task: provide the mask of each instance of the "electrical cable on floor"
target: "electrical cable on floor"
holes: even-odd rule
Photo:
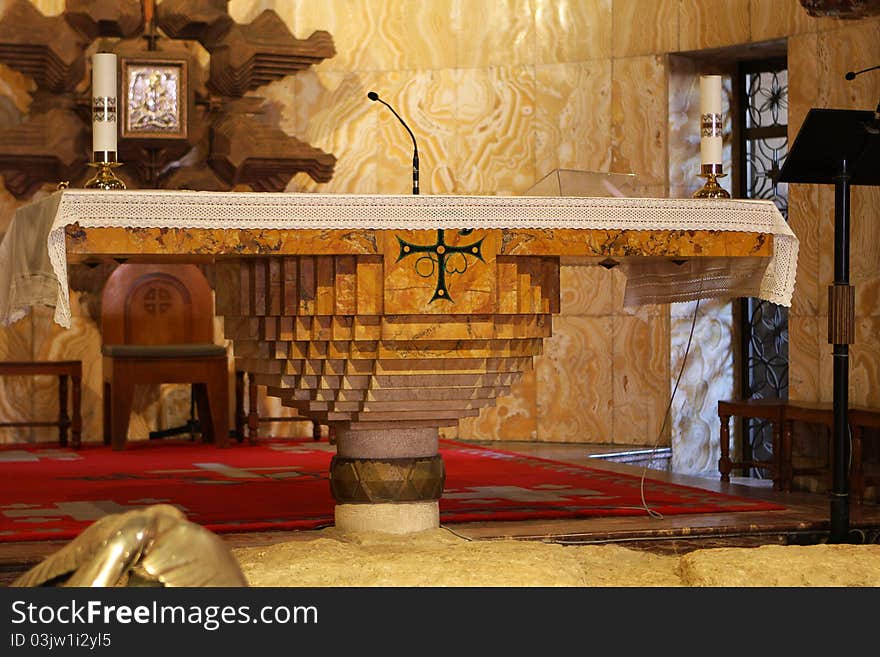
[[[699,296],[703,288],[703,281],[701,278],[700,287],[694,309],[689,333],[680,369],[667,406],[663,416],[663,421],[653,445],[649,457],[644,465],[640,479],[640,494],[642,507],[618,507],[622,508],[631,508],[643,510],[651,517],[658,519],[664,519],[663,514],[649,507],[645,495],[645,481],[649,467],[655,456],[669,417],[674,399],[686,366],[693,337],[700,304]]]
[[[662,423],[649,456],[644,465],[640,479],[640,494],[642,506],[638,507],[616,507],[621,508],[644,510],[650,517],[657,519],[664,519],[663,514],[649,507],[645,495],[645,482],[650,463],[653,461],[667,423],[675,396],[685,369],[693,337],[701,299],[697,298],[692,318],[691,325],[680,369],[664,414]],[[702,278],[699,291],[702,292]]]
[[[473,541],[474,539],[463,535],[455,531],[449,527],[445,525],[441,524],[440,527],[445,530],[457,537],[462,539],[466,541]]]
[[[649,458],[644,465],[640,481],[640,491],[642,506],[648,515],[656,519],[661,519],[665,516],[649,507],[645,495],[645,481],[648,468],[655,455],[670,415],[675,396],[685,369],[695,330],[695,327],[701,300],[697,297],[695,305],[688,337],[680,369],[670,397],[669,402],[664,413],[663,420]],[[702,286],[703,282],[701,278],[700,285],[700,294],[702,291]]]
[[[663,421],[659,430],[653,446],[650,457],[646,462],[644,466],[640,481],[640,491],[642,506],[648,515],[656,519],[662,519],[663,515],[649,507],[646,500],[644,487],[648,468],[653,459],[663,435],[666,425],[671,413],[672,405],[687,363],[688,357],[694,334],[696,322],[700,305],[700,299],[699,296],[696,300],[687,342],[682,360],[681,366],[667,406],[663,417]],[[702,292],[703,284],[702,278],[700,281],[700,289],[698,295]]]

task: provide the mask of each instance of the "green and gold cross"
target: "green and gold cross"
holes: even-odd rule
[[[422,254],[416,261],[414,266],[417,274],[425,278],[433,276],[437,271],[437,281],[434,293],[429,303],[439,299],[455,302],[450,296],[446,283],[446,274],[463,274],[468,268],[468,256],[484,261],[481,251],[482,242],[484,238],[470,244],[454,246],[447,245],[445,241],[445,229],[437,229],[437,241],[432,245],[418,245],[407,242],[397,237],[400,248],[398,262],[408,256],[415,254]],[[460,230],[459,234],[464,235],[470,234],[471,230]],[[458,256],[460,260],[454,257]]]

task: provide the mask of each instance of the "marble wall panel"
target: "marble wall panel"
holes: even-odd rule
[[[535,128],[536,142],[536,174],[538,179],[558,168],[608,172],[611,164],[611,60],[602,60],[573,64],[539,65],[536,70]]]
[[[454,192],[461,194],[510,194],[521,193],[533,185],[536,179],[534,118],[535,100],[535,76],[533,67],[497,67],[499,68],[458,70],[455,74],[458,91],[458,107],[452,172],[455,177]]]
[[[667,185],[667,138],[666,123],[657,119],[667,115],[667,73],[664,56],[646,56],[614,60],[612,75],[611,123],[612,145],[612,171],[624,173],[636,173],[641,184],[648,185]]]
[[[601,316],[610,315],[612,311],[611,301],[612,297],[611,293],[613,276],[612,270],[592,265],[562,265],[560,269],[560,299],[561,315],[580,315]]]
[[[317,30],[326,30],[332,35],[337,54],[317,65],[316,70],[344,72],[352,71],[409,70],[451,67],[456,63],[456,35],[454,18],[458,10],[458,0],[433,0],[429,3],[418,0],[399,0],[395,2],[384,0],[323,0],[319,2],[292,2],[288,0],[262,1],[242,0],[230,2],[230,13],[239,23],[248,23],[265,9],[272,9],[283,19],[295,37],[304,39]]]
[[[444,47],[452,47],[456,52],[456,68],[484,68],[488,67],[532,65],[535,60],[535,33],[534,0],[458,0],[452,18],[454,29],[454,38]]]
[[[466,440],[497,440],[530,441],[538,439],[536,401],[536,369],[524,373],[521,380],[512,386],[510,394],[497,399],[495,405],[485,409],[476,417],[470,417],[460,420],[458,430],[447,428],[441,433],[448,437],[459,437]]]
[[[670,319],[668,313],[661,315],[652,315],[645,313],[634,315],[617,315],[612,318],[613,341],[612,350],[613,384],[613,443],[618,444],[651,445],[669,445],[669,424],[663,422],[669,399],[670,388],[669,381],[669,357]]]
[[[689,51],[715,48],[749,42],[749,8],[750,0],[681,0],[679,19],[680,30],[679,47],[680,51]]]
[[[879,196],[875,188],[856,187],[851,188],[850,223],[850,284],[856,287],[856,317],[878,314],[878,290],[880,292],[878,246],[876,235],[876,227],[880,217]],[[828,312],[828,286],[834,282],[834,257],[833,253],[835,214],[834,188],[829,185],[820,185],[819,192],[818,240],[820,244],[830,245],[818,251],[818,313],[825,316]]]
[[[820,310],[820,296],[827,295],[825,288],[819,288],[819,256],[820,250],[818,213],[819,215],[819,191],[816,185],[793,185],[789,185],[789,224],[799,239],[798,262],[795,287],[792,299],[791,314],[803,316],[814,316]]]
[[[749,13],[750,35],[752,41],[757,42],[775,39],[788,36],[797,35],[807,32],[815,32],[818,27],[818,21],[809,16],[799,0],[750,0]]]
[[[462,13],[463,6],[460,0],[437,0],[427,3],[422,0],[400,0],[393,2],[380,0],[376,13],[379,17],[376,34],[371,39],[377,42],[377,60],[379,70],[409,70],[450,68],[456,66],[461,30],[456,20]]]
[[[699,65],[693,58],[673,56],[669,60],[668,132],[668,156],[669,168],[668,173],[670,196],[675,198],[690,197],[700,187],[703,180],[696,175],[699,171],[700,164],[699,105]]]
[[[792,143],[808,111],[813,107],[817,106],[819,94],[818,53],[819,44],[818,35],[814,33],[791,36],[787,41],[787,63],[789,74],[788,101],[788,115],[789,137]]]
[[[610,58],[612,50],[612,8],[616,3],[611,0],[534,0],[534,15],[537,51],[535,61],[539,64],[575,62]]]
[[[802,316],[794,314],[789,314],[789,398],[804,401],[821,401],[820,379],[820,360],[830,353],[827,347],[827,320],[823,325],[817,316],[813,315]]]
[[[856,315],[862,317],[880,315],[880,243],[878,227],[880,220],[880,187],[859,186],[852,189],[851,200],[851,259],[850,276],[851,284],[856,285]]]
[[[616,58],[637,56],[658,53],[674,52],[679,50],[679,0],[613,0],[612,56]]]
[[[34,377],[5,377],[0,377],[0,417],[2,421],[11,422],[33,419],[33,399]],[[0,359],[11,361],[25,361],[32,360],[32,331],[33,317],[29,314],[8,326],[0,326]],[[0,432],[0,442],[4,443],[29,442],[33,441],[33,428],[2,428]]]
[[[856,343],[851,346],[850,371],[849,376],[850,404],[880,408],[880,361],[877,356],[880,352],[880,316],[860,318],[857,322],[856,331]]]
[[[33,351],[33,360],[81,360],[83,369],[82,386],[82,440],[100,440],[102,435],[102,366],[100,353],[101,341],[99,326],[89,316],[81,304],[82,293],[72,293],[70,297],[72,318],[70,329],[65,329],[54,322],[54,309],[42,307],[32,309]],[[57,408],[57,380],[46,380],[33,391],[36,408],[52,409],[49,414],[53,414]],[[43,427],[40,439],[57,440],[57,429]]]
[[[858,77],[852,81],[846,81],[844,76],[847,71],[860,70],[875,65],[880,58],[880,19],[853,21],[841,21],[835,29],[818,33],[818,65],[821,101],[829,103],[825,107],[861,109],[874,109],[880,90],[880,83],[876,75],[866,74]]]
[[[675,390],[671,411],[672,469],[677,472],[713,474],[717,472],[717,464],[720,453],[720,425],[717,412],[718,400],[734,398],[733,355],[733,322],[732,301],[712,299],[695,302],[671,304],[671,331],[670,390]]]
[[[611,443],[613,436],[613,410],[616,400],[613,396],[616,391],[612,384],[613,364],[608,357],[613,348],[613,333],[612,318],[608,316],[593,317],[570,315],[553,316],[553,337],[544,341],[544,354],[536,359],[537,387],[538,439],[542,441]]]
[[[284,114],[283,128],[313,146],[334,154],[337,159],[332,180],[327,183],[317,183],[304,173],[295,175],[287,187],[287,191],[334,193],[376,193],[378,188],[377,172],[378,168],[379,130],[380,111],[386,109],[368,100],[366,96],[377,84],[374,74],[342,73],[308,71],[296,76],[294,84],[295,111]]]
[[[792,342],[797,338],[792,333],[794,316],[814,318],[810,325],[815,324],[815,316],[823,306],[823,297],[827,294],[820,284],[820,226],[822,222],[819,186],[791,184],[789,188],[789,223],[799,239],[798,269],[790,317],[790,338]],[[788,124],[789,144],[792,144],[809,110],[817,105],[819,92],[818,71],[818,34],[808,33],[789,37],[787,44],[787,61],[789,73],[788,105]],[[796,365],[794,357],[790,356],[789,386],[791,396],[796,398],[796,390],[800,389],[805,394],[818,395],[816,384],[817,372],[812,374],[810,368],[819,366],[814,356],[808,359],[809,366],[803,367]]]
[[[829,247],[820,249],[818,253],[818,314],[828,316],[828,286],[832,284],[834,279],[834,258],[833,249],[834,239],[835,191],[832,185],[817,185],[819,198],[818,209],[818,215],[816,219],[819,244],[829,245]]]

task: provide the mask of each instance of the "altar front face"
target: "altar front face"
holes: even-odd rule
[[[526,372],[551,331],[553,314],[559,312],[559,260],[626,267],[636,301],[679,300],[724,294],[784,294],[791,268],[779,267],[779,249],[792,239],[777,223],[772,204],[732,202],[725,209],[731,225],[718,230],[718,209],[692,200],[642,203],[638,200],[463,197],[371,197],[135,192],[94,193],[67,191],[57,201],[48,240],[63,241],[65,262],[204,262],[215,266],[216,309],[233,344],[236,366],[302,415],[335,428],[337,448],[330,475],[338,525],[345,529],[414,531],[436,526],[445,473],[438,451],[438,431],[489,406]]]

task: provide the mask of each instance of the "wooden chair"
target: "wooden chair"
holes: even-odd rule
[[[228,442],[229,426],[228,362],[226,348],[213,343],[213,309],[212,292],[205,277],[196,265],[158,265],[122,264],[112,273],[105,286],[102,297],[102,310],[104,406],[104,442],[122,450],[126,442],[135,384],[192,383],[203,438],[224,447]]]

